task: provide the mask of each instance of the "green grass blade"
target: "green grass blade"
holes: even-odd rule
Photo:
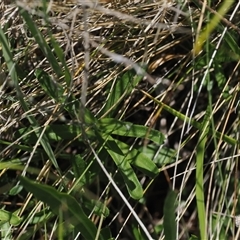
[[[203,168],[204,163],[205,147],[207,139],[207,132],[203,132],[205,133],[203,135],[202,133],[198,143],[196,151],[197,151],[196,160],[196,197],[198,216],[200,233],[201,239],[207,239],[206,236],[206,221],[205,210],[204,191],[204,178],[203,180],[204,172],[204,166]]]
[[[72,81],[72,77],[70,72],[67,66],[67,64],[65,60],[65,56],[63,51],[62,49],[56,41],[54,37],[52,36],[51,32],[49,32],[51,43],[58,58],[61,63],[61,64],[64,69],[64,79],[68,87],[69,87]]]
[[[98,127],[103,133],[111,135],[112,134],[120,136],[133,137],[147,139],[159,145],[163,143],[165,136],[159,131],[152,129],[147,128],[149,127],[134,124],[127,122],[125,122],[110,118],[105,118],[98,121]],[[82,127],[76,124],[68,125],[57,124],[53,124],[48,126],[45,133],[47,136],[50,142],[52,141],[69,140],[74,138],[82,133]],[[27,134],[28,131],[31,131],[27,128],[20,128],[16,133],[16,137],[20,137],[24,135],[23,140],[24,138],[25,143],[31,143],[37,140],[37,137],[32,133]],[[89,127],[86,131],[87,136],[91,139],[91,138],[95,137],[93,128]],[[88,121],[89,125],[92,121],[93,122],[90,118]],[[54,95],[56,93],[51,93]],[[93,120],[96,122],[96,119]]]
[[[193,51],[194,55],[197,55],[202,49],[202,47],[204,43],[209,37],[212,32],[217,26],[219,23],[221,19],[227,12],[230,9],[234,2],[234,0],[224,0],[222,4],[222,5],[218,11],[210,21],[205,28],[200,34],[196,40],[196,42]]]
[[[20,181],[26,190],[30,192],[37,198],[50,206],[51,210],[56,214],[59,215],[60,213],[64,215],[64,220],[75,226],[76,230],[80,232],[86,238],[84,239],[95,240],[96,235],[97,233],[97,229],[95,225],[88,218],[85,214],[81,207],[75,199],[71,196],[65,193],[58,192],[56,189],[47,185],[39,184],[29,180],[24,177],[20,177]],[[99,239],[103,239],[101,235]]]
[[[152,100],[160,106],[165,110],[172,114],[173,116],[177,117],[181,120],[186,122],[199,130],[203,129],[202,128],[202,124],[193,119],[191,119],[183,114],[172,108],[160,101],[153,97],[149,94],[146,92],[142,90],[140,90],[141,92]],[[233,146],[240,144],[240,141],[237,140],[227,135],[223,134],[220,132],[214,130],[214,133],[218,139],[221,139],[226,142],[232,145]],[[213,131],[210,127],[209,133],[211,133]]]
[[[11,145],[11,148],[17,149],[25,151],[30,151],[28,152],[32,151],[33,148],[25,145],[18,144],[14,144],[11,142],[2,140],[1,138],[0,140],[0,145],[1,143],[4,147],[4,145],[9,146]]]
[[[18,79],[18,75],[15,66],[10,48],[6,37],[1,28],[0,29],[0,41],[2,45],[2,49],[4,58],[6,62],[12,81],[13,80],[16,91],[20,102],[22,107],[26,113],[29,110],[27,104],[24,100],[22,92],[19,86]],[[45,134],[41,132],[40,133],[39,128],[36,119],[33,117],[28,115],[27,118],[35,132],[36,135],[45,151],[55,167],[59,170],[58,164],[55,158],[55,156],[50,145],[48,140]]]
[[[200,233],[201,239],[207,239],[207,235],[206,214],[205,210],[204,189],[204,167],[205,151],[208,133],[209,133],[210,125],[210,105],[209,105],[206,111],[206,112],[202,125],[201,133],[199,139],[196,149],[196,197],[198,216]]]
[[[201,239],[207,239],[207,234],[206,215],[205,209],[204,190],[204,167],[205,151],[207,139],[208,133],[209,135],[210,124],[212,119],[211,118],[212,108],[211,95],[209,95],[209,104],[207,108],[205,116],[203,120],[201,132],[198,143],[196,149],[196,196],[197,206],[199,225]],[[214,123],[212,122],[213,127],[214,127]]]
[[[57,75],[59,77],[63,76],[64,75],[60,66],[57,60],[45,39],[39,29],[33,21],[31,17],[27,11],[23,9],[21,9],[20,13],[21,15],[24,19],[27,25],[29,30],[41,49],[43,53],[51,65],[54,71]]]
[[[175,210],[176,198],[177,197],[175,192],[174,191],[170,191],[167,196],[165,200],[164,205],[163,211],[164,215],[163,227],[164,227],[165,240],[175,240],[176,238],[176,233],[177,229],[176,226],[176,222],[175,218],[176,218],[175,214]]]
[[[128,71],[124,73],[121,77],[118,78],[115,84],[111,83],[112,84],[108,99],[103,110],[101,111],[100,115],[103,115],[108,117],[112,117],[114,112],[113,109],[117,109],[116,108],[126,96],[130,94],[133,89],[135,88],[142,78],[142,76],[138,76],[133,70],[128,70]]]
[[[153,129],[149,129],[149,127],[133,124],[134,123],[120,121],[116,119],[110,118],[104,118],[100,120],[99,121],[100,128],[103,132],[110,133],[116,135],[129,137],[133,137],[147,139],[154,142],[159,145],[162,144],[165,139],[165,136],[159,131]]]
[[[64,98],[63,97],[64,91],[63,87],[59,84],[55,82],[51,78],[47,73],[40,69],[37,69],[35,72],[35,74],[40,84],[43,89],[50,97],[54,99],[58,102],[64,102]]]

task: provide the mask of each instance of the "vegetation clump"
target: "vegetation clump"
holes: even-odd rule
[[[214,1],[183,1],[163,0],[159,1],[137,0],[131,1],[109,0],[91,1],[73,0],[57,1],[3,0],[0,4],[0,166],[1,173],[0,184],[1,201],[0,218],[0,230],[2,239],[220,239],[239,239],[238,195],[239,155],[239,65],[240,61],[239,36],[239,18],[240,4],[232,0]]]

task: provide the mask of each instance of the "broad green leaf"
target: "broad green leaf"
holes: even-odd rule
[[[72,140],[79,135],[79,141],[83,140],[80,137],[82,134],[82,129],[80,125],[81,124],[73,124],[69,125],[63,124],[54,124],[47,126],[45,133],[51,143],[51,141]],[[29,144],[33,142],[37,141],[37,139],[36,135],[32,132],[30,128],[20,128],[16,133],[16,138],[21,137],[21,135],[23,140],[24,138],[24,142]],[[94,138],[94,133],[91,128],[86,128],[86,134],[90,140],[93,136]]]
[[[177,227],[176,229],[175,211],[176,197],[177,197],[175,192],[170,190],[165,200],[164,205],[163,214],[164,212],[164,220],[163,224],[164,228],[165,240],[171,240],[176,239],[176,235]]]
[[[114,119],[110,119],[106,118],[108,119],[103,119],[99,121],[98,127],[102,132],[121,136],[141,138],[148,139],[158,144],[162,144],[165,138],[163,134],[159,131],[153,129],[149,129],[148,127],[133,124],[128,122],[124,122]],[[81,126],[76,124],[67,125],[63,124],[53,124],[48,126],[45,132],[49,140],[57,141],[71,139],[79,135],[80,136],[82,132]],[[32,133],[30,128],[22,128],[17,131],[16,136],[17,138],[21,136],[25,135],[23,138],[26,142],[31,143],[37,140],[36,134]],[[92,128],[87,128],[86,131],[88,138],[91,138],[95,136]],[[88,124],[95,124],[96,120],[94,117],[87,114],[88,118]],[[29,132],[29,134],[26,133]]]
[[[21,218],[14,213],[12,213],[8,211],[1,209],[0,210],[0,224],[2,224],[4,222],[9,222],[11,225],[16,226],[20,224],[22,220]]]
[[[158,144],[162,144],[165,138],[163,134],[159,131],[150,128],[145,126],[133,124],[134,123],[120,121],[112,118],[104,118],[100,120],[99,121],[100,129],[105,133],[113,134],[121,136],[133,137],[140,138],[148,139]]]
[[[83,187],[92,183],[96,177],[97,175],[98,177],[100,173],[100,169],[98,164],[96,161],[92,161],[91,163],[86,164],[86,163],[80,154],[74,154],[76,155],[70,154],[59,154],[59,156],[61,159],[65,159],[67,161],[71,160],[74,176],[76,179],[74,186],[72,190],[74,193],[75,194],[76,192],[80,192]],[[85,194],[87,190],[84,190]]]
[[[150,159],[152,159],[155,164],[159,167],[161,167],[167,164],[173,163],[175,160],[176,154],[176,150],[170,148],[162,147],[159,151],[159,145],[151,144],[149,144],[145,146],[138,149],[140,151]]]
[[[0,188],[0,193],[1,195],[7,193],[8,191],[10,196],[11,194],[10,195],[11,189],[11,187],[12,189],[14,185],[14,181],[9,182],[8,183],[6,179],[4,186],[3,184],[1,184],[2,186]]]
[[[13,234],[13,232],[8,230],[12,228],[11,224],[7,221],[6,222],[2,221],[0,224],[1,239],[6,240],[10,240],[14,239]]]
[[[101,143],[103,146],[104,144],[104,149],[108,152],[117,166],[124,180],[124,182],[131,197],[135,199],[139,199],[142,198],[143,194],[143,190],[141,185],[136,175],[129,162],[130,161],[126,161],[125,156],[122,151],[117,144],[114,139],[109,136],[107,140],[105,142],[102,138]]]
[[[37,198],[50,206],[51,209],[56,215],[63,214],[65,220],[74,226],[76,230],[80,232],[86,239],[90,240],[94,240],[97,233],[97,229],[95,225],[88,218],[85,214],[81,207],[76,200],[72,196],[65,193],[62,193],[50,186],[36,183],[31,181],[24,177],[20,177],[20,181],[26,190],[30,192]],[[103,240],[102,236],[99,238]]]
[[[115,140],[117,145],[119,146],[122,151],[124,155],[124,160],[122,161],[126,161],[131,164],[142,172],[148,176],[152,178],[156,177],[158,175],[159,171],[157,167],[153,161],[144,154],[136,149],[132,148],[131,150],[130,147],[130,146],[122,142]]]

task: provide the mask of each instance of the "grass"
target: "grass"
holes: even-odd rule
[[[210,239],[239,239],[240,230],[234,220],[238,218],[239,130],[239,60],[240,53],[238,44],[239,22],[237,15],[240,4],[233,1],[195,1],[185,2],[161,1],[157,2],[141,1],[137,3],[121,1],[102,1],[98,3],[75,1],[10,2],[5,0],[0,3],[0,84],[0,177],[1,208],[0,213],[0,226],[2,239]]]

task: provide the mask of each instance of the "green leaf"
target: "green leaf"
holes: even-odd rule
[[[32,35],[35,39],[48,61],[51,65],[54,71],[57,75],[59,77],[63,76],[63,73],[60,66],[59,65],[58,61],[52,52],[52,51],[42,34],[37,26],[34,22],[29,14],[26,10],[22,9],[21,9],[20,13],[24,19],[27,26]]]
[[[51,33],[48,34],[52,36],[50,38],[51,40],[51,44],[53,47],[57,56],[58,56],[59,61],[60,61],[64,68],[64,79],[68,87],[70,87],[71,81],[72,81],[72,77],[70,72],[67,66],[66,60],[65,59],[65,55],[62,48],[61,47],[56,41],[54,37]]]
[[[23,188],[21,185],[17,185],[12,188],[11,189],[9,192],[9,196],[10,195],[14,196],[20,193]]]
[[[2,209],[0,209],[0,222],[1,220],[0,224],[2,224],[4,222],[9,222],[11,225],[16,226],[20,224],[22,220],[20,217],[15,214]]]
[[[124,182],[131,197],[135,199],[139,199],[142,198],[143,194],[143,190],[141,185],[134,171],[131,166],[129,161],[126,161],[124,153],[122,151],[112,137],[109,136],[105,141],[99,137],[100,142],[101,140],[101,145],[103,145],[105,150],[108,152],[117,166],[124,180]]]
[[[114,240],[114,238],[112,238],[111,232],[109,228],[105,227],[107,228],[102,228],[101,231],[101,233],[104,238],[105,239],[110,240]]]
[[[226,41],[228,45],[229,48],[227,49],[228,51],[227,57],[231,58],[233,61],[233,59],[237,61],[239,60],[240,56],[240,50],[238,42],[238,34],[235,38],[235,39],[233,38],[234,34],[232,32],[228,31],[225,34],[224,41]],[[229,49],[231,49],[231,54],[229,54]],[[223,27],[221,29],[223,32]]]
[[[76,230],[80,232],[86,239],[90,240],[94,240],[97,233],[97,229],[95,225],[88,218],[83,211],[81,207],[75,199],[71,196],[65,193],[58,192],[57,190],[52,187],[46,185],[35,183],[31,181],[24,177],[20,177],[20,181],[26,190],[30,192],[37,198],[50,206],[51,209],[56,215],[63,214],[65,220],[74,226]],[[103,239],[100,234],[100,239],[104,240]]]
[[[152,178],[156,177],[158,175],[159,171],[157,167],[153,161],[144,154],[136,149],[132,148],[131,150],[130,147],[130,146],[120,141],[115,140],[117,145],[119,146],[125,156],[123,161],[126,161],[133,165],[133,166],[137,168],[142,172],[148,176]]]
[[[90,213],[91,211],[95,212],[93,213],[99,216],[103,216],[105,219],[108,215],[109,216],[110,211],[109,210],[104,204],[104,203],[101,202],[97,200],[93,199],[89,199],[89,198],[88,196],[87,198],[85,193],[85,198],[86,197],[84,202],[85,204],[85,206],[88,210],[89,208]]]
[[[145,126],[133,124],[134,123],[120,121],[112,118],[104,118],[100,120],[99,121],[100,129],[105,133],[115,134],[115,135],[139,138],[148,139],[156,143],[157,144],[162,144],[165,138],[165,136],[159,131],[150,128]]]
[[[28,226],[28,227],[27,231],[25,231],[19,236],[18,240],[28,240],[32,238],[36,233],[36,226]]]
[[[141,90],[141,92],[152,100],[160,106],[164,108],[163,109],[167,111],[174,116],[179,118],[180,120],[185,121],[199,130],[203,129],[201,123],[198,122],[193,119],[191,119],[180,112],[174,109],[160,101],[153,97],[145,91]],[[234,146],[240,143],[240,141],[231,137],[227,135],[210,128],[210,131],[208,132],[212,132],[217,135],[215,136],[219,139],[221,139],[226,142]]]
[[[49,75],[44,71],[40,69],[36,69],[35,74],[40,84],[43,89],[50,97],[54,99],[58,102],[62,102],[65,100],[63,99],[64,89],[60,85],[53,81]]]
[[[134,236],[134,240],[145,240],[147,239],[145,235],[141,230],[141,227],[140,229],[138,224],[132,224],[132,231]]]
[[[145,155],[150,159],[152,159],[155,164],[159,167],[161,167],[167,164],[169,164],[175,162],[176,152],[176,150],[170,148],[162,147],[159,151],[159,145],[151,144],[149,144],[145,146],[138,149],[141,152]]]
[[[39,224],[43,222],[46,222],[49,218],[53,216],[53,214],[50,209],[48,209],[44,208],[44,209],[40,211],[35,213],[29,221],[30,224]]]
[[[136,75],[135,71],[133,70],[129,70],[126,72],[120,77],[116,80],[116,84],[111,82],[111,89],[104,108],[101,112],[101,115],[108,113],[107,116],[110,117],[113,115],[114,111],[111,110],[115,109],[119,105],[124,98],[125,97],[131,93],[131,92],[135,87],[141,81],[142,77],[143,76]]]
[[[30,147],[25,145],[17,144],[13,144],[11,140],[11,142],[2,140],[1,138],[0,140],[0,144],[9,146],[11,145],[11,149],[17,149],[30,152],[32,151],[33,147]]]
[[[69,125],[63,124],[53,124],[48,126],[47,127],[45,133],[45,134],[48,138],[50,142],[54,141],[69,140],[73,139],[78,136],[80,137],[82,134],[82,129],[80,125],[74,124]],[[16,132],[16,138],[18,138],[22,136],[22,139],[24,139],[25,144],[30,144],[37,141],[37,139],[36,135],[32,132],[30,128],[22,128],[17,131]],[[88,128],[86,132],[87,135],[89,139],[90,139],[95,136],[92,130],[93,129]],[[81,137],[77,140],[81,141]]]
[[[73,168],[73,170],[75,178],[79,178],[82,175],[86,168],[86,164],[82,157],[80,156],[82,155],[77,154],[73,156],[71,156],[71,160]],[[86,181],[85,179],[84,182]]]
[[[210,127],[211,123],[211,119],[212,113],[211,115],[212,108],[211,110],[211,105],[208,105],[205,114],[202,124],[202,127],[199,138],[196,148],[196,185],[195,190],[197,206],[198,218],[200,235],[201,239],[206,239],[207,233],[206,212],[205,202],[204,181],[204,159],[206,155],[205,150],[206,152],[207,137]]]
[[[171,190],[168,194],[165,200],[164,205],[163,214],[164,212],[164,220],[163,224],[164,228],[165,240],[171,240],[176,239],[176,233],[177,227],[176,229],[175,211],[175,206],[176,198],[177,196],[175,192]]]
[[[11,79],[13,80],[16,91],[21,105],[25,112],[29,112],[28,106],[24,99],[22,92],[19,86],[17,73],[10,48],[6,37],[3,32],[1,28],[0,29],[0,41],[2,45],[3,55],[9,71],[10,73]],[[31,128],[34,129],[36,135],[45,151],[50,159],[58,171],[59,169],[57,161],[47,138],[46,135],[41,132],[39,132],[38,124],[36,120],[33,116],[27,114],[27,118],[30,124],[31,124]]]
[[[189,240],[199,240],[199,238],[197,236],[193,235],[192,234]]]
[[[11,240],[14,239],[13,232],[8,230],[13,228],[12,227],[11,225],[8,221],[6,222],[2,221],[0,224],[1,239],[7,240]]]

